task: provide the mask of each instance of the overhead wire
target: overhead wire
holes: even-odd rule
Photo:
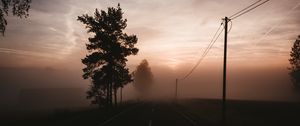
[[[263,0],[259,0],[257,1],[243,9],[237,12],[230,16],[228,17],[230,18],[248,9],[258,3],[262,1]]]
[[[217,40],[224,29],[224,27],[223,29],[222,27],[223,23],[224,22],[222,22],[217,30],[214,35],[212,39],[207,47],[200,58],[198,60],[194,66],[183,78],[182,78],[178,80],[183,80],[189,77],[194,71],[202,61],[206,55],[207,55],[209,51]],[[222,29],[221,31],[221,27]]]
[[[231,20],[229,20],[230,24],[230,27],[228,31],[226,32],[229,33],[231,31],[233,24]]]
[[[239,14],[230,18],[232,20],[233,20],[249,12],[262,5],[271,0],[267,0],[249,9],[244,11],[245,12],[242,12]]]
[[[190,76],[203,60],[213,46],[214,44],[218,39],[222,32],[223,32],[224,28],[223,27],[221,31],[220,30],[224,22],[223,20],[219,27],[209,44],[205,50],[202,55],[198,60],[194,66],[183,78],[179,79],[180,80],[184,80]],[[235,13],[229,17],[230,27],[228,31],[228,34],[231,31],[233,23],[232,24],[232,20],[237,18],[247,13],[271,0],[266,0],[262,2],[261,1],[263,0],[259,0],[257,1],[243,9]]]
[[[267,30],[258,40],[259,41],[255,43],[254,46],[256,46],[258,42],[259,43],[260,42],[266,37],[274,30],[280,26],[284,20],[281,20],[281,21],[277,23]],[[285,16],[285,18],[291,14],[291,13],[295,11],[295,9],[296,9],[300,6],[300,2],[299,2],[292,8],[291,9]]]

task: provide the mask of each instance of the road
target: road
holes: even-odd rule
[[[189,115],[177,109],[175,105],[170,103],[141,103],[121,112],[120,113],[105,121],[98,125],[99,126],[152,126],[194,126],[203,125],[207,126],[208,124],[205,123],[200,121]]]

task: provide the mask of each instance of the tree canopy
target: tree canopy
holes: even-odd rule
[[[1,0],[0,3],[0,32],[1,32],[3,36],[6,28],[7,22],[7,21],[5,17],[9,15],[9,10],[12,10],[12,14],[15,16],[22,18],[25,17],[26,19],[29,15],[28,13],[30,6],[31,0]]]
[[[294,86],[300,89],[300,34],[294,43],[291,49],[289,63],[290,61],[291,67],[288,69],[290,69],[290,73],[289,73],[291,77],[292,83],[293,81]]]
[[[87,98],[93,98],[92,103],[100,105],[106,105],[111,106],[113,101],[112,97],[113,93],[115,97],[115,105],[116,103],[116,99],[117,89],[127,84],[132,81],[131,75],[129,74],[129,70],[126,66],[126,62],[128,61],[126,57],[130,55],[135,55],[138,53],[138,49],[135,46],[138,40],[136,35],[128,35],[122,31],[127,27],[127,19],[123,19],[123,14],[122,10],[119,5],[115,8],[110,6],[107,11],[101,10],[100,12],[96,9],[93,16],[86,14],[78,17],[78,21],[82,22],[86,27],[88,33],[94,33],[92,37],[88,38],[88,42],[86,45],[86,47],[89,52],[86,57],[82,59],[82,63],[87,66],[83,70],[83,78],[86,79],[90,78],[92,82],[90,89],[87,93],[88,94]]]

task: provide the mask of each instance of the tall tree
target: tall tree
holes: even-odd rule
[[[290,62],[291,67],[288,69],[290,69],[290,73],[289,74],[291,77],[292,83],[293,81],[294,86],[300,89],[300,34],[294,43],[291,49],[289,62]]]
[[[86,27],[88,33],[93,33],[93,36],[88,39],[89,41],[86,45],[87,49],[89,52],[87,56],[83,60],[82,58],[82,63],[87,66],[83,70],[84,73],[83,76],[84,79],[92,78],[92,84],[89,91],[87,92],[88,96],[87,98],[93,98],[92,103],[98,104],[100,106],[104,105],[112,106],[113,102],[113,92],[116,97],[117,89],[126,84],[132,81],[131,76],[129,73],[128,68],[126,68],[127,56],[132,55],[137,55],[138,49],[134,47],[138,40],[136,35],[128,35],[122,31],[127,27],[127,19],[123,19],[123,13],[119,3],[116,8],[112,7],[108,8],[107,12],[102,10],[99,12],[97,8],[95,11],[94,16],[89,16],[88,13],[78,17],[78,21],[82,22]]]
[[[15,16],[22,18],[25,17],[26,19],[29,15],[28,13],[30,6],[31,0],[1,0],[0,3],[0,32],[1,32],[3,36],[6,28],[7,23],[7,19],[6,21],[5,16],[9,16],[8,15],[9,10],[12,10],[12,14]]]
[[[147,60],[145,59],[143,60],[142,60],[140,64],[139,64],[134,72],[134,87],[139,91],[142,96],[149,91],[149,89],[151,86],[153,82],[153,75],[151,69]]]
[[[116,106],[117,104],[117,94],[118,88],[122,88],[127,84],[133,81],[133,80],[129,72],[129,69],[127,68],[124,69],[124,66],[120,66],[122,67],[118,66],[120,67],[118,72],[119,74],[119,76],[117,77],[115,77],[116,82],[113,88],[114,88],[114,102]]]

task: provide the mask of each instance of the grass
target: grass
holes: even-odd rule
[[[113,109],[108,110],[106,109],[90,108],[85,108],[71,109],[73,110],[67,109],[57,109],[51,112],[52,113],[47,112],[43,112],[39,111],[37,112],[27,111],[29,112],[15,113],[19,115],[18,116],[0,117],[3,119],[0,124],[2,126],[18,126],[22,125],[35,126],[82,126],[86,125],[88,126],[93,125],[97,125],[113,116],[114,115],[137,103],[129,102],[121,105]]]
[[[282,102],[274,102],[252,101],[230,100],[227,103],[227,108],[226,119],[228,126],[300,126],[300,103]],[[182,100],[179,104],[181,108],[196,116],[200,119],[207,121],[215,125],[221,125],[221,100],[205,99],[190,99],[188,100]]]
[[[227,122],[228,126],[300,126],[300,103],[284,102],[272,102],[252,101],[230,100],[227,103]],[[48,112],[34,112],[30,111],[21,113],[15,116],[9,116],[1,117],[0,126],[21,126],[19,125],[37,126],[91,126],[100,124],[104,121],[110,118],[116,114],[131,107],[137,103],[129,102],[111,110],[92,108],[86,108],[67,110],[69,109],[58,109],[50,113]],[[185,100],[180,100],[177,106],[179,110],[189,114],[196,119],[201,123],[216,125],[216,126],[221,124],[221,100],[205,99],[187,99]]]

